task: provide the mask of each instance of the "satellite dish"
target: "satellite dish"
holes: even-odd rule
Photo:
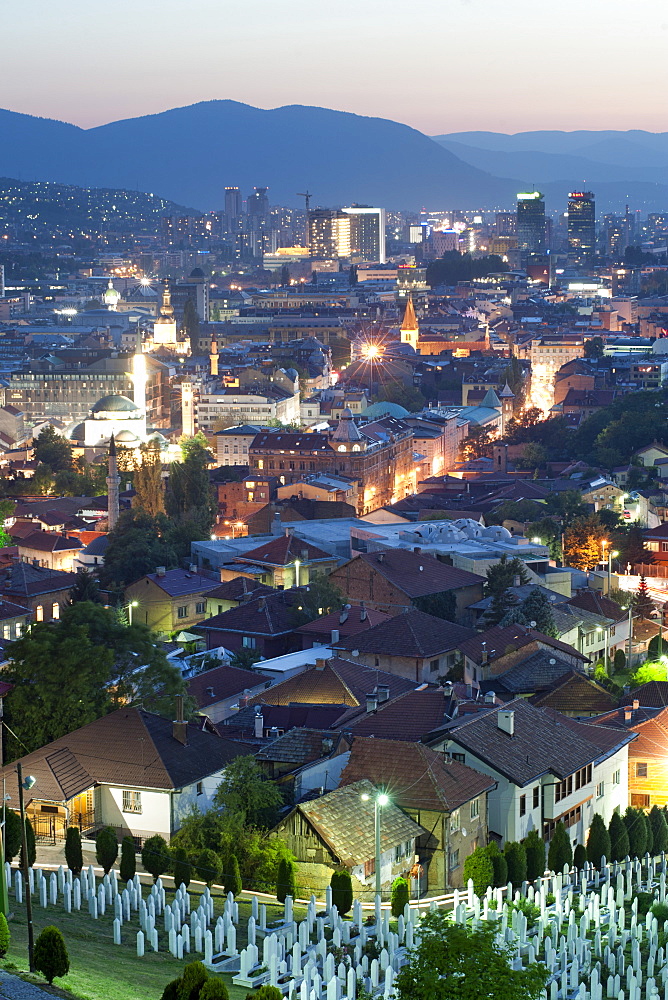
[[[467,830],[466,828],[462,828],[461,831],[462,836],[465,837],[467,836]]]

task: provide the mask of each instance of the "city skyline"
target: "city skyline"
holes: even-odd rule
[[[514,133],[534,129],[643,129],[660,132],[664,124],[662,50],[668,23],[657,0],[640,0],[634,20],[629,24],[628,7],[619,0],[590,0],[587,10],[588,31],[580,30],[583,9],[572,0],[565,0],[558,9],[542,10],[526,0],[516,0],[511,9],[469,0],[446,7],[418,0],[411,7],[414,42],[407,42],[405,9],[371,0],[362,8],[343,0],[332,11],[298,0],[287,9],[262,6],[255,0],[241,8],[211,0],[193,0],[186,19],[174,0],[163,3],[117,1],[108,19],[78,0],[63,11],[38,0],[20,17],[4,22],[5,50],[0,78],[5,109],[89,127],[208,100],[230,99],[268,109],[299,103],[399,121],[430,135],[474,129]],[[643,75],[625,74],[623,87],[615,87],[612,101],[610,52],[616,49],[622,36],[629,53],[643,51]],[[434,37],[438,45],[431,54],[427,46]]]

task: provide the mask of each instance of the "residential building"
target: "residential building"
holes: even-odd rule
[[[216,446],[216,458],[218,466],[242,465],[246,467],[249,463],[249,446],[260,431],[260,426],[248,424],[242,424],[215,432]]]
[[[195,400],[195,416],[197,427],[203,431],[212,431],[222,421],[230,420],[236,423],[247,421],[256,421],[263,425],[273,420],[285,424],[300,423],[300,396],[298,387],[295,391],[273,384],[243,388],[239,387],[224,387],[210,391],[202,391]]]
[[[31,616],[30,611],[26,608],[7,600],[0,599],[0,620],[1,638],[3,642],[7,643],[15,640],[21,637],[31,622]]]
[[[58,534],[37,530],[18,541],[17,545],[19,557],[22,561],[38,566],[52,570],[71,572],[76,558],[84,546],[76,537],[70,537],[65,534]]]
[[[279,656],[298,649],[300,644],[294,630],[299,623],[298,607],[302,594],[301,589],[293,588],[257,596],[252,595],[246,602],[198,623],[197,632],[205,634],[207,649],[213,649],[222,646],[233,652],[243,649],[256,650],[261,657],[268,658]]]
[[[343,213],[350,217],[350,255],[353,263],[362,262],[372,262],[384,264],[386,260],[385,238],[386,222],[386,214],[385,209],[359,205],[342,208]],[[311,252],[315,256],[312,245]]]
[[[349,258],[351,254],[351,216],[344,211],[333,209],[315,209],[308,212],[308,235],[311,258],[317,260],[330,260],[338,258]]]
[[[221,614],[231,608],[235,608],[247,601],[250,596],[258,597],[272,592],[272,588],[260,583],[246,576],[238,576],[215,587],[206,593],[206,619]]]
[[[568,668],[581,669],[589,661],[589,657],[571,646],[524,625],[514,624],[507,626],[494,626],[461,642],[461,648],[464,658],[464,681],[469,684],[478,685],[488,680],[493,686],[497,678],[502,679],[510,669],[522,664],[537,653],[546,653],[548,664],[551,657],[564,663],[563,674]],[[530,694],[536,691],[535,687],[530,689]],[[552,674],[553,680],[560,675]],[[557,660],[555,667],[561,668]]]
[[[351,741],[349,733],[303,727],[296,727],[271,740],[256,753],[256,759],[268,776],[279,784],[287,801],[295,802],[305,797],[310,792],[326,793],[338,787],[341,773],[349,758]]]
[[[133,621],[141,622],[161,636],[170,636],[174,633],[185,631],[206,617],[206,594],[217,587],[216,580],[189,570],[177,569],[168,570],[159,566],[154,573],[148,574],[125,589],[125,602],[133,605],[132,615]]]
[[[34,622],[59,620],[61,610],[69,601],[70,590],[76,580],[76,574],[54,570],[24,562],[18,561],[0,571],[0,593],[3,599],[20,605],[28,610]]]
[[[628,761],[628,805],[648,811],[655,806],[663,810],[668,804],[668,707],[643,707],[640,698],[634,697],[632,701],[597,717],[594,721],[601,726],[618,728],[636,737],[629,746]]]
[[[251,697],[256,696],[273,683],[271,677],[255,672],[222,664],[195,675],[188,681],[187,692],[188,696],[193,699],[199,712],[216,724],[232,716],[240,709],[245,707]]]
[[[358,635],[369,630],[374,626],[389,620],[389,615],[375,609],[367,609],[364,604],[345,604],[341,610],[321,617],[296,629],[297,633],[301,635],[304,649],[320,646],[327,646]]]
[[[258,582],[279,590],[294,587],[306,586],[318,575],[328,575],[338,564],[338,558],[295,536],[289,526],[283,535],[245,552],[221,570],[221,578],[223,582],[233,579],[239,575],[249,576]]]

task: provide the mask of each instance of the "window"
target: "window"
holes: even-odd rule
[[[59,605],[56,601],[52,605],[52,619],[57,620],[59,619]]]
[[[256,647],[256,641],[255,637],[244,636],[242,639],[242,645],[244,648],[255,649]]]
[[[7,640],[11,639],[11,626],[7,625],[3,625],[3,637],[6,641]]]
[[[142,813],[141,795],[141,791],[123,790],[122,795],[122,812]]]
[[[457,761],[461,763],[465,763],[465,754],[461,753],[451,753],[450,756],[453,761]]]
[[[399,864],[403,857],[403,844],[399,844],[395,846],[394,853],[394,863]]]
[[[438,658],[437,658],[430,661],[430,672],[433,673],[437,672],[439,668],[439,662],[440,662]]]
[[[605,789],[605,783],[606,782],[602,781],[597,784],[596,791],[596,797],[601,799],[604,795]]]
[[[470,804],[470,815],[471,821],[479,816],[479,799],[477,798],[472,800]]]
[[[188,614],[188,605],[182,606],[177,608],[177,617],[180,619],[186,618]]]
[[[519,812],[520,816],[524,816],[526,813],[526,795],[521,795],[519,802]]]
[[[35,618],[37,622],[42,622],[44,618],[44,610],[42,605],[37,605],[35,609]]]
[[[612,779],[612,783],[615,784],[620,784],[621,780],[621,770],[619,769],[613,773]]]
[[[375,874],[375,859],[371,859],[366,861],[364,867],[364,875],[365,879],[370,877],[371,875]]]
[[[536,786],[533,790],[533,804],[532,808],[535,809],[539,807],[540,801],[540,787]]]
[[[452,871],[459,867],[459,850],[455,850],[450,852],[449,859],[449,865],[450,871]]]
[[[205,602],[201,601],[196,603],[196,612],[197,614],[201,614],[205,613],[205,606],[206,608]]]
[[[198,781],[196,787],[196,793],[198,796],[202,794],[203,794],[203,781]]]
[[[648,775],[648,766],[647,762],[636,762],[636,777],[642,777],[646,778]]]
[[[638,808],[648,809],[650,805],[650,796],[646,794],[631,793],[631,807]]]
[[[460,830],[460,814],[458,809],[452,812],[450,816],[450,831],[453,832]]]

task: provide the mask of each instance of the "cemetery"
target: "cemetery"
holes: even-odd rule
[[[160,960],[162,986],[179,973],[184,962],[199,959],[213,972],[222,974],[233,998],[242,997],[265,984],[276,986],[289,1000],[354,1000],[361,986],[374,997],[391,1000],[395,979],[420,935],[420,914],[437,906],[434,900],[421,907],[407,905],[396,920],[378,898],[371,909],[355,901],[349,918],[341,918],[328,889],[324,903],[312,897],[306,906],[295,908],[289,895],[282,906],[263,903],[255,895],[249,904],[231,896],[216,901],[206,886],[199,894],[186,889],[166,890],[159,877],[152,886],[142,885],[138,876],[124,886],[115,871],[101,878],[89,867],[76,877],[65,867],[49,873],[36,868],[29,870],[34,914],[60,926],[67,939],[69,920],[79,916],[78,933],[92,941],[103,922],[112,924],[106,947],[107,963],[116,967],[115,949],[133,959],[133,996],[161,996],[157,981],[153,994],[138,991],[142,965]],[[515,968],[540,961],[548,972],[545,1000],[668,1000],[668,908],[664,855],[610,864],[547,875],[533,884],[488,889],[478,898],[470,881],[467,890],[455,890],[449,901],[451,919],[472,929],[492,922],[498,942],[511,948]],[[21,874],[7,864],[5,870],[13,904],[18,911],[24,901]],[[125,994],[106,991],[109,1000]]]

